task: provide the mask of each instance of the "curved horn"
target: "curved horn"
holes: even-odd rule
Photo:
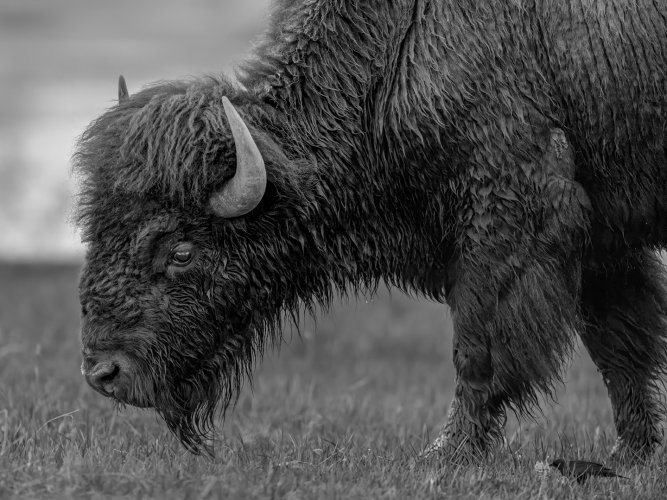
[[[237,167],[234,177],[227,181],[220,190],[212,194],[209,200],[209,206],[213,213],[220,217],[231,218],[244,215],[256,207],[263,197],[266,186],[266,174],[264,162],[260,152],[244,122],[227,97],[222,97],[226,117],[230,125],[236,148]]]
[[[129,93],[127,87],[126,81],[122,75],[120,75],[118,81],[118,99],[119,103],[122,102],[129,97]]]

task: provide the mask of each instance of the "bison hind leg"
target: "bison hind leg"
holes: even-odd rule
[[[602,375],[610,397],[618,438],[612,457],[619,461],[640,461],[649,457],[662,440],[661,418],[667,411],[662,393],[662,379],[667,372],[667,283],[664,266],[656,254],[648,250],[641,250],[618,258],[613,262],[585,268],[583,278],[582,311],[586,325],[581,335],[583,342]]]

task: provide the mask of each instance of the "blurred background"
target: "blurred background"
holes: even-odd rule
[[[243,57],[266,24],[269,0],[143,0],[139,2],[127,0],[108,2],[85,0],[1,0],[0,5],[0,260],[79,260],[83,252],[78,237],[68,221],[76,186],[70,175],[70,160],[76,140],[88,123],[116,101],[118,74],[125,75],[131,93],[156,80],[180,78],[231,71],[234,61]]]

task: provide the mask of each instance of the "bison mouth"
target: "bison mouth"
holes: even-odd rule
[[[233,399],[240,382],[240,375],[232,373],[227,377],[220,375],[228,372],[218,365],[215,359],[207,363],[201,363],[196,370],[180,370],[159,365],[149,367],[147,361],[135,360],[121,351],[94,351],[84,349],[81,370],[88,384],[97,392],[113,400],[117,407],[121,409],[128,405],[143,408],[153,408],[162,418],[170,430],[188,450],[194,453],[204,452],[211,454],[210,443],[213,437],[215,416],[220,408],[224,411]]]

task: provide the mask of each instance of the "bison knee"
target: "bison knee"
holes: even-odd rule
[[[493,377],[493,371],[490,354],[486,346],[480,345],[467,345],[465,346],[457,346],[454,350],[454,362],[459,379],[473,388],[480,390],[488,388]]]

